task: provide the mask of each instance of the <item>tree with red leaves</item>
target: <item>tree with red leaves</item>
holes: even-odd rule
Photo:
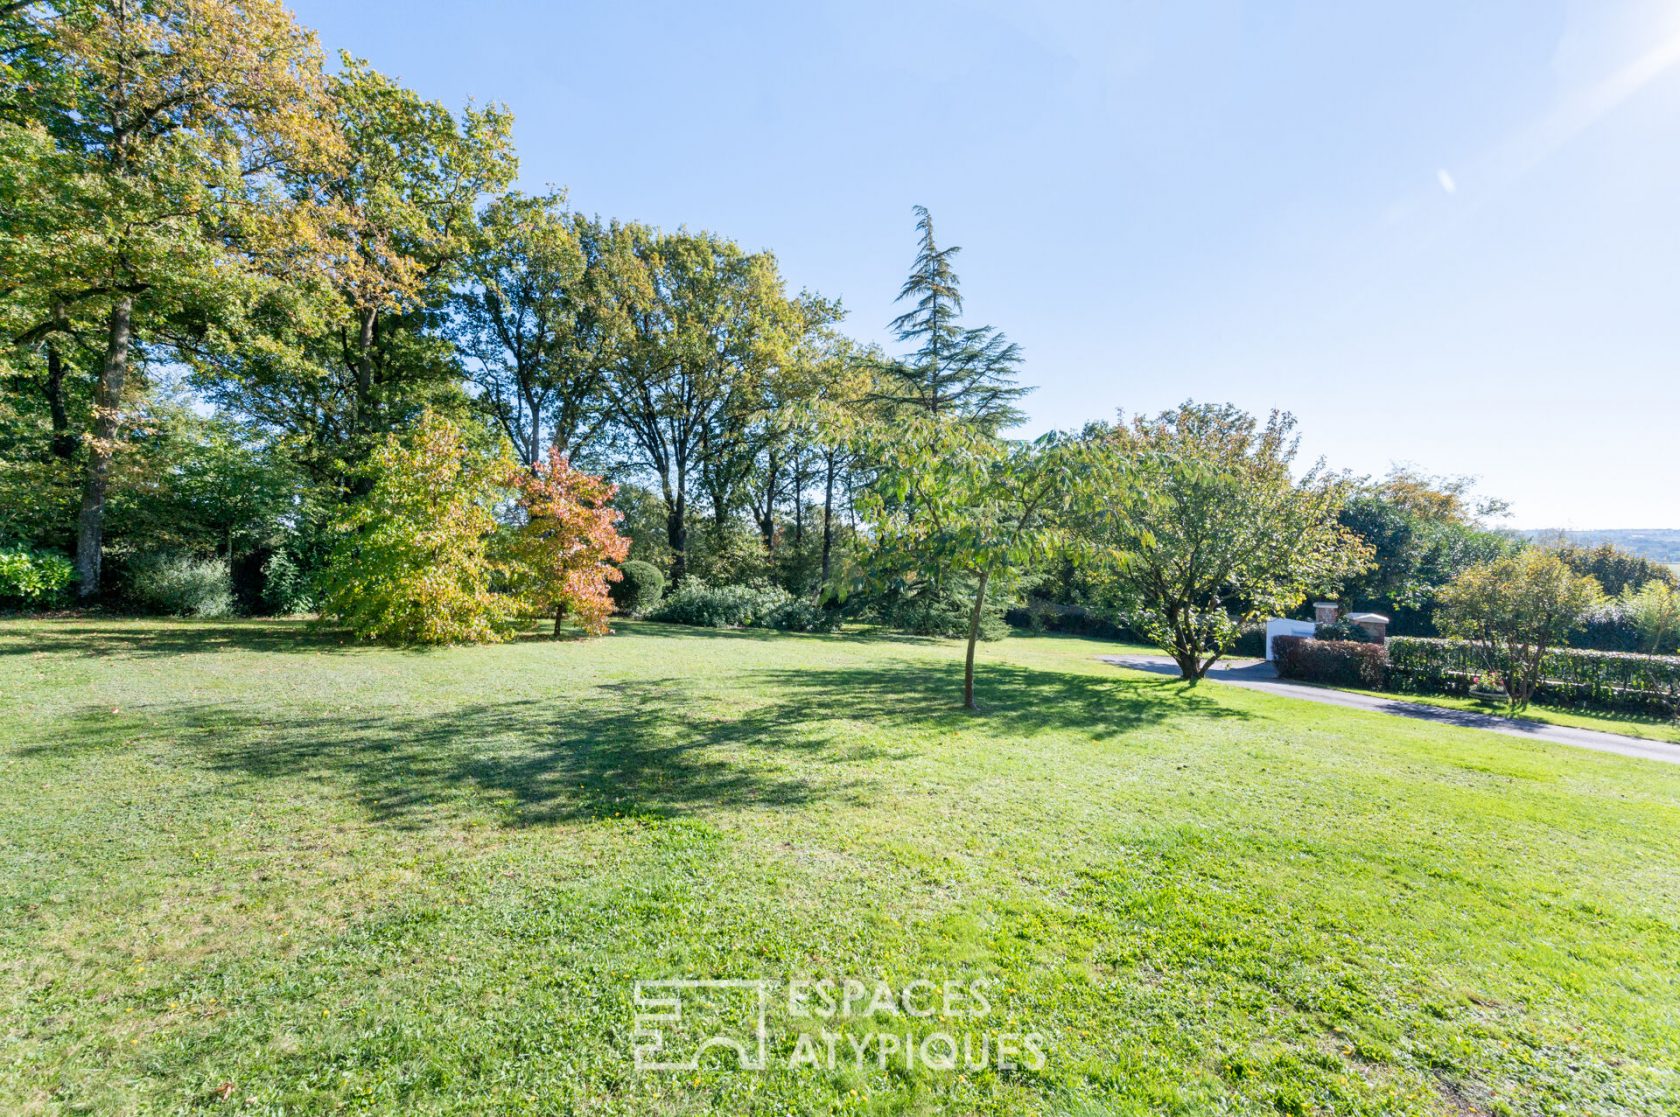
[[[546,459],[513,478],[527,521],[517,532],[512,543],[512,572],[521,596],[532,615],[554,615],[556,639],[568,615],[590,635],[606,634],[612,609],[608,584],[622,577],[615,564],[626,559],[631,541],[617,530],[621,513],[608,505],[618,488],[602,478],[573,468],[565,455],[551,445]]]

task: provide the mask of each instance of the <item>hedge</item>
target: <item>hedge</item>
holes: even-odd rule
[[[1541,661],[1541,682],[1535,693],[1536,700],[1550,704],[1595,706],[1680,717],[1680,656],[1651,657],[1647,655],[1562,648],[1549,651]],[[1464,641],[1396,636],[1387,641],[1390,687],[1413,693],[1467,693],[1471,678],[1487,670],[1475,645]]]
[[[1382,645],[1359,641],[1321,640],[1304,637],[1278,636],[1273,641],[1274,662],[1279,675],[1284,678],[1343,686],[1383,689],[1386,677],[1386,659]]]

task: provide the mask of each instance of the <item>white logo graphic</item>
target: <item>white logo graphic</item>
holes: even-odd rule
[[[766,980],[742,979],[667,979],[635,982],[634,992],[635,1014],[632,1034],[634,1065],[638,1071],[698,1071],[703,1055],[712,1048],[734,1051],[739,1070],[758,1071],[765,1069],[770,985]],[[699,1039],[699,1027],[708,1027],[712,1030]],[[685,1003],[691,1011],[684,1016]]]

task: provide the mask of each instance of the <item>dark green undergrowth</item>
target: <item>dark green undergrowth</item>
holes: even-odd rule
[[[612,638],[419,652],[359,647],[294,622],[0,621],[0,1111],[11,1113],[1021,1113],[1650,1114],[1680,1110],[1680,768],[1133,673],[1094,662],[1115,646],[1059,637],[1016,638],[982,649],[978,716],[959,711],[960,650],[944,641],[626,625]],[[631,1062],[635,980],[687,977],[983,980],[992,1010],[963,1029],[1039,1032],[1047,1050],[1042,1069],[786,1068],[797,1025],[779,1003],[770,1014],[771,1071],[748,1073],[709,1059],[698,1073],[637,1072]]]

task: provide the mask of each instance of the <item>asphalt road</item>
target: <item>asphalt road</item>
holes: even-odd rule
[[[1500,733],[1507,735],[1680,765],[1680,744],[1670,744],[1622,735],[1423,704],[1280,680],[1270,664],[1262,660],[1238,660],[1214,665],[1207,675],[1207,680],[1315,702]],[[1148,655],[1101,656],[1102,661],[1126,668],[1177,675],[1178,669],[1169,657]]]

